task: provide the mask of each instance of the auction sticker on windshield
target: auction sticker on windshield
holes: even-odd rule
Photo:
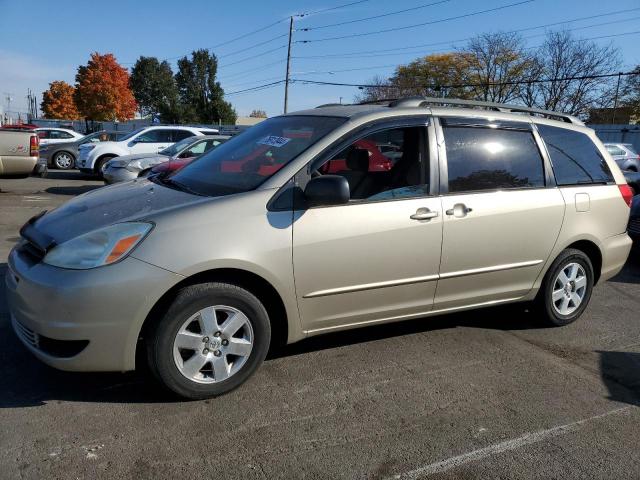
[[[267,145],[275,147],[281,147],[287,144],[291,139],[289,138],[270,135],[257,142],[258,144]]]

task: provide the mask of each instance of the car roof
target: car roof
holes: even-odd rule
[[[378,118],[389,118],[398,116],[425,115],[448,116],[466,116],[528,122],[542,120],[558,126],[580,130],[584,128],[584,124],[578,119],[567,114],[516,105],[500,104],[496,103],[445,98],[411,97],[390,101],[386,100],[375,103],[350,105],[334,104],[326,104],[315,108],[290,113],[286,115],[322,116],[341,117],[352,119],[369,116],[373,119]]]

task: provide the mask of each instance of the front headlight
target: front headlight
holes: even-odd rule
[[[126,165],[126,169],[132,172],[139,172],[153,166],[161,162],[155,158],[144,158],[142,159],[134,160],[130,162]]]
[[[55,247],[44,256],[43,262],[53,266],[70,269],[89,269],[111,264],[123,259],[143,240],[153,227],[151,223],[141,222],[127,222],[113,225],[87,233],[67,241]]]

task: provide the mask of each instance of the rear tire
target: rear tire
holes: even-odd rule
[[[550,267],[545,276],[536,301],[539,311],[543,314],[545,322],[552,326],[565,326],[577,320],[585,310],[591,298],[594,280],[594,273],[592,264],[588,256],[580,250],[574,249],[563,250]]]
[[[190,399],[201,399],[213,397],[229,392],[243,383],[254,373],[264,360],[270,344],[271,328],[268,314],[262,303],[250,292],[236,285],[223,283],[206,283],[186,287],[180,290],[173,302],[152,329],[147,341],[147,358],[150,369],[165,387],[182,397]]]
[[[63,151],[55,154],[53,160],[53,164],[57,169],[64,170],[68,170],[74,168],[75,164],[75,160],[74,156],[67,152]]]

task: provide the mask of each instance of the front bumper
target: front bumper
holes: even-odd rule
[[[68,270],[34,262],[27,254],[14,249],[10,255],[5,279],[10,315],[18,337],[35,356],[48,365],[62,370],[77,371],[127,371],[135,368],[135,352],[140,330],[145,319],[153,306],[162,295],[183,277],[131,257],[115,264],[91,270]]]
[[[137,178],[139,172],[132,172],[123,167],[119,167],[107,166],[103,171],[103,178],[106,184],[110,184],[133,180]]]

